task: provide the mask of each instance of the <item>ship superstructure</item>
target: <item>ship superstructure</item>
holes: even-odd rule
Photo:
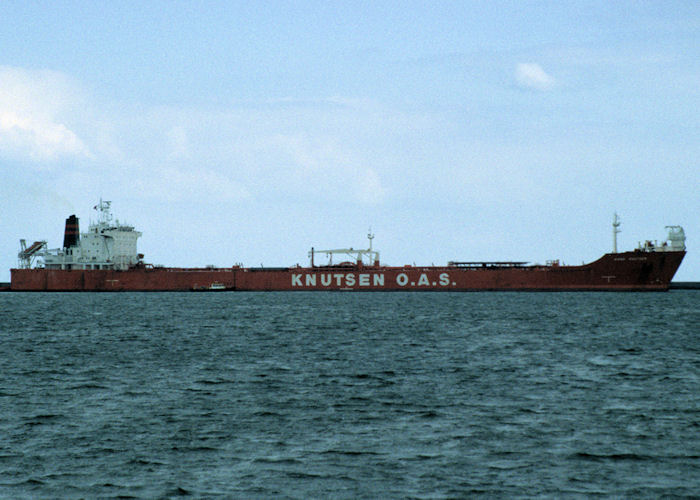
[[[54,269],[67,270],[126,270],[136,265],[141,260],[137,248],[137,240],[142,234],[129,225],[120,223],[118,219],[114,221],[111,211],[111,202],[101,200],[94,208],[99,213],[97,222],[91,223],[87,232],[79,233],[79,220],[74,214],[66,219],[63,248],[48,249],[45,241],[39,241],[27,247],[25,240],[21,240],[21,250],[19,254],[20,268],[27,269],[32,267],[36,259],[40,267],[50,270]]]
[[[559,260],[551,260],[544,264],[531,264],[519,261],[451,261],[443,266],[390,266],[380,263],[378,250],[373,249],[371,229],[368,235],[369,249],[346,248],[326,250],[310,250],[310,266],[270,267],[244,267],[240,264],[229,267],[182,268],[154,266],[142,263],[143,255],[138,253],[137,241],[141,234],[132,226],[113,221],[110,201],[101,201],[95,208],[99,213],[99,221],[90,224],[88,232],[80,233],[78,217],[71,215],[66,221],[63,248],[48,251],[46,241],[38,241],[29,246],[21,239],[20,267],[11,271],[11,290],[18,291],[341,291],[496,291],[501,290],[538,291],[666,291],[685,255],[685,234],[681,226],[667,226],[668,236],[662,243],[646,241],[633,251],[617,252],[617,244],[620,222],[616,214],[613,220],[613,251],[590,263],[574,266],[560,264]],[[318,255],[328,257],[327,263],[319,265],[314,259]],[[333,263],[333,256],[343,260]]]

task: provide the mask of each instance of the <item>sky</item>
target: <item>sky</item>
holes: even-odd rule
[[[112,201],[114,217],[142,232],[138,247],[147,262],[169,266],[283,266],[308,263],[309,248],[365,248],[370,227],[382,261],[388,265],[443,264],[449,261],[507,260],[575,264],[591,261],[612,250],[612,214],[620,215],[619,250],[631,250],[644,240],[665,240],[667,224],[684,226],[688,253],[674,280],[700,282],[700,2],[694,1],[390,1],[149,1],[7,1],[0,6],[0,281],[8,282],[21,240],[47,240],[50,248],[60,247],[66,217],[77,214],[83,231],[98,214],[92,209],[100,199]]]

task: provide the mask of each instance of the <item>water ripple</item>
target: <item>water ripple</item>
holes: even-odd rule
[[[667,294],[565,293],[404,294],[262,293],[198,294],[0,294],[0,406],[0,498],[35,498],[309,497],[388,498],[644,496],[691,496],[700,491],[699,356],[700,293],[676,290]]]

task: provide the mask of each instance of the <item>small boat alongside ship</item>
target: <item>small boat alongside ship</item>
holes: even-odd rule
[[[588,264],[572,266],[549,260],[545,265],[516,261],[452,261],[443,266],[388,266],[380,263],[379,252],[372,248],[373,234],[368,234],[369,248],[358,250],[354,248],[322,250],[310,249],[310,266],[272,267],[226,267],[184,268],[156,266],[145,263],[137,248],[137,241],[141,234],[134,227],[112,219],[111,202],[102,200],[94,207],[99,213],[98,221],[89,225],[88,232],[80,233],[78,217],[72,215],[66,219],[63,247],[49,250],[46,241],[36,241],[28,246],[25,240],[20,240],[19,267],[11,270],[11,291],[359,291],[567,291],[663,291],[667,290],[686,253],[684,230],[679,226],[667,226],[668,238],[660,244],[647,241],[633,251],[617,252],[618,217],[613,220],[613,251]],[[315,262],[318,255],[328,257],[328,262],[320,265]],[[333,264],[334,255],[346,260]]]

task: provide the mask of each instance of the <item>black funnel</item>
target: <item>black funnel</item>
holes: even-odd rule
[[[79,228],[79,219],[74,215],[72,215],[66,219],[63,248],[70,248],[78,245],[80,239]]]

